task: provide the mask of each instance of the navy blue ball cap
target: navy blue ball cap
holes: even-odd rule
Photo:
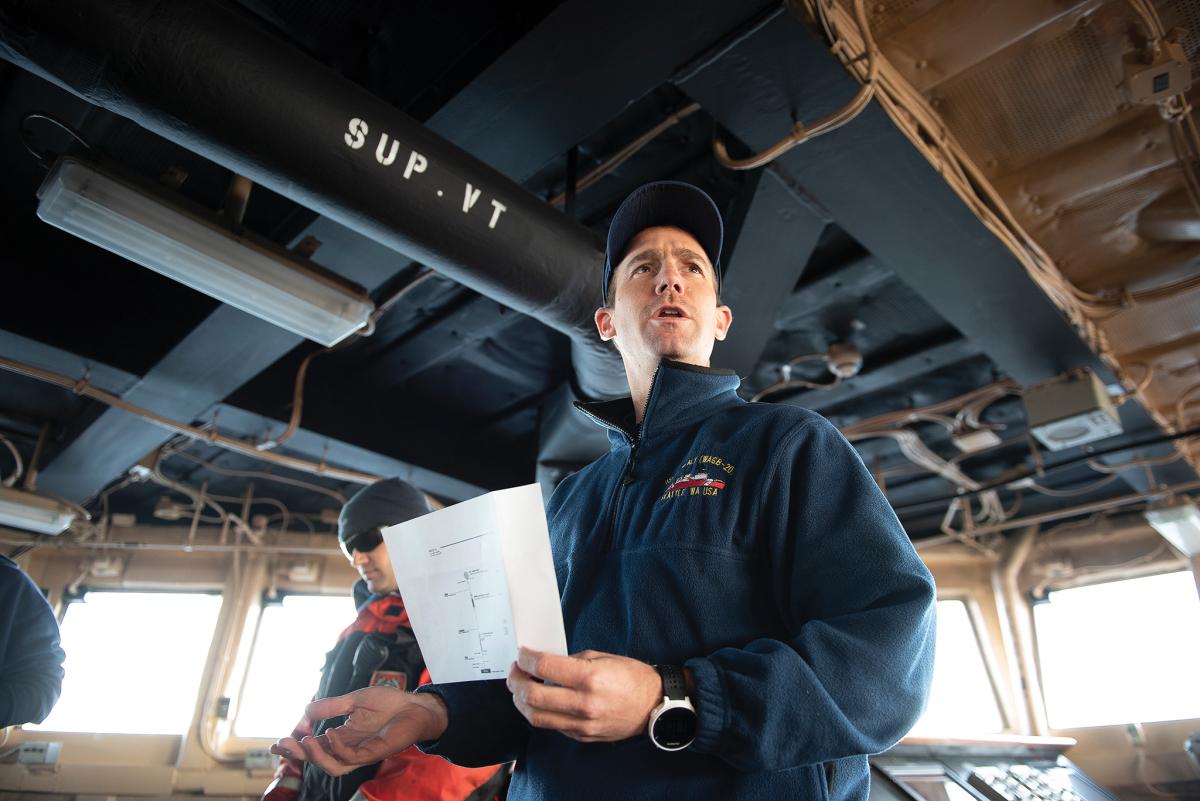
[[[700,244],[715,269],[718,293],[721,285],[720,255],[723,244],[723,222],[717,206],[710,196],[698,187],[680,181],[660,181],[644,185],[633,192],[622,203],[613,218],[608,233],[602,295],[603,305],[608,306],[608,293],[614,269],[626,255],[630,244],[636,235],[647,228],[665,226],[675,227],[686,231]]]

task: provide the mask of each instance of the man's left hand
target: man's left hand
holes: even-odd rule
[[[645,732],[653,709],[661,703],[663,695],[661,677],[652,666],[630,658],[589,650],[569,656],[561,656],[521,648],[507,680],[516,707],[533,726],[556,730],[580,742],[608,742],[622,740]]]

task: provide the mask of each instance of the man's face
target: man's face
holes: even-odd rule
[[[351,561],[365,581],[370,592],[380,594],[395,592],[397,588],[389,555],[385,544],[381,542],[377,547],[367,551],[363,551],[356,549],[351,552]]]
[[[597,310],[595,320],[601,339],[612,340],[628,366],[652,370],[663,358],[707,367],[715,341],[724,339],[732,319],[730,308],[718,304],[715,270],[698,242],[688,232],[672,227],[655,227],[643,230],[634,237],[623,259],[614,270],[608,306]]]

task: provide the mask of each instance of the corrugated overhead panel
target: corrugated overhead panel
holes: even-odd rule
[[[1049,31],[1038,32],[933,89],[930,100],[971,156],[988,170],[1019,168],[1043,155],[1085,139],[1122,113],[1126,102],[1120,89],[1122,77],[1118,53],[1108,48],[1098,25],[1084,24],[1067,19]]]
[[[1200,65],[1195,57],[1200,50],[1200,0],[1177,0],[1171,6],[1163,9],[1169,14],[1169,18],[1165,20],[1168,24],[1181,26],[1186,33],[1183,43],[1188,56],[1192,63],[1192,72],[1193,80],[1200,79]]]
[[[952,150],[975,182],[989,181],[1003,207],[995,211],[1016,243],[1025,235],[1050,258],[1025,264],[1069,317],[1086,330],[1096,351],[1114,367],[1164,429],[1182,431],[1200,423],[1200,301],[1200,191],[1194,201],[1186,190],[1185,163],[1195,163],[1200,150],[1188,157],[1189,140],[1173,138],[1167,116],[1157,104],[1139,104],[1126,84],[1126,59],[1145,53],[1149,26],[1127,0],[943,0],[939,2],[868,3],[867,18],[889,74],[908,85],[908,96],[923,100],[924,112],[945,127],[944,145],[929,142],[939,137],[926,126],[920,146],[937,165]],[[1179,41],[1191,62],[1193,76],[1200,76],[1200,0],[1175,0],[1154,3],[1163,30],[1186,29]],[[852,28],[852,0],[838,0],[842,28]],[[1193,446],[1190,461],[1200,468],[1200,448]],[[1189,102],[1200,103],[1200,89],[1188,90]]]
[[[918,18],[932,9],[939,4],[940,0],[895,0],[891,2],[868,2],[868,19],[877,37],[883,37],[914,22]]]

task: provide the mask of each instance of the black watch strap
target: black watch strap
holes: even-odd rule
[[[662,679],[663,695],[670,700],[684,700],[686,696],[686,682],[682,667],[671,665],[656,665],[655,667]]]

